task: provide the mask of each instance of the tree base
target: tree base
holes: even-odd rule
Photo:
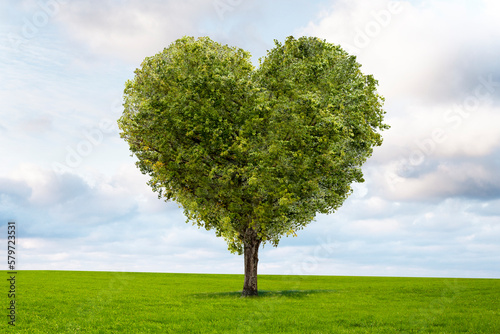
[[[249,297],[258,296],[258,291],[256,290],[243,290],[241,296],[242,297]]]

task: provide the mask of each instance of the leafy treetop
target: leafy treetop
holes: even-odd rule
[[[363,75],[355,58],[337,46],[313,37],[289,38],[283,44],[277,43],[260,62],[257,70],[251,63],[249,53],[241,49],[220,44],[208,38],[185,37],[176,41],[162,52],[145,59],[134,78],[126,83],[124,111],[119,121],[122,137],[129,143],[131,151],[138,159],[137,164],[141,172],[150,176],[149,184],[161,197],[178,202],[183,208],[188,220],[225,238],[231,251],[242,252],[247,229],[255,231],[259,240],[277,245],[281,236],[293,234],[311,222],[317,213],[331,213],[341,206],[351,192],[351,182],[364,182],[361,166],[372,153],[373,147],[381,145],[382,141],[379,131],[389,127],[383,123],[382,97],[376,91],[377,81],[370,75]]]

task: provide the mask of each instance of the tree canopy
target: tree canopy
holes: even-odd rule
[[[150,176],[149,186],[166,200],[173,200],[181,205],[188,220],[201,227],[212,230],[227,241],[230,250],[241,254],[250,242],[277,244],[282,236],[294,234],[311,222],[318,213],[333,213],[351,193],[351,183],[364,181],[361,166],[382,141],[380,131],[389,127],[383,123],[383,99],[376,91],[377,81],[370,75],[363,75],[355,57],[347,54],[341,47],[313,37],[289,38],[282,44],[275,40],[275,47],[262,58],[258,69],[252,65],[249,53],[239,48],[222,45],[207,38],[183,37],[159,53],[145,59],[132,80],[127,82],[124,94],[124,111],[118,123],[141,172]]]

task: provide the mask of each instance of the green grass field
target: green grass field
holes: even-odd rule
[[[254,298],[239,298],[243,282],[243,275],[170,274],[48,271],[20,271],[16,276],[16,327],[8,326],[8,281],[4,278],[4,314],[0,332],[29,333],[405,333],[500,333],[500,280],[472,279],[397,278],[367,277],[289,276],[259,276],[260,297]]]

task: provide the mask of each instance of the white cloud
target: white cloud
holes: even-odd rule
[[[353,1],[341,0],[335,2],[330,11],[324,13],[319,22],[311,22],[301,33],[320,37],[339,44],[357,56],[365,72],[374,74],[379,81],[382,94],[389,98],[425,99],[440,100],[455,96],[453,77],[459,80],[468,68],[456,68],[456,60],[465,58],[469,62],[475,62],[485,66],[484,59],[479,58],[478,52],[494,49],[499,50],[500,44],[497,38],[500,25],[499,20],[484,20],[483,13],[494,13],[493,3],[486,2],[478,15],[471,15],[470,10],[464,3],[447,1],[431,1],[417,4],[406,1],[389,1],[385,0],[369,1]],[[489,65],[496,64],[496,58],[488,57]]]
[[[376,148],[373,161],[384,162],[396,159],[404,159],[410,161],[414,165],[418,165],[429,159],[470,158],[482,157],[494,154],[500,147],[500,133],[497,126],[500,122],[500,106],[493,106],[485,103],[476,108],[468,110],[461,105],[455,104],[443,104],[419,106],[408,105],[402,110],[394,110],[393,112],[403,111],[400,115],[391,118],[386,122],[391,125],[391,129],[383,132],[384,143],[380,148]]]
[[[489,166],[482,164],[479,161],[475,163],[471,162],[457,162],[453,163],[441,162],[434,166],[430,165],[426,167],[413,167],[409,164],[405,165],[393,166],[392,177],[383,177],[380,172],[377,175],[377,183],[383,196],[393,200],[402,200],[431,201],[440,200],[451,197],[490,198],[496,198],[500,197],[500,181],[497,176],[498,165]],[[401,168],[407,168],[407,170],[401,170]]]
[[[86,44],[93,53],[103,55],[108,55],[121,58],[136,64],[140,62],[145,57],[161,51],[177,38],[196,32],[197,26],[201,16],[207,12],[215,14],[212,1],[201,0],[181,1],[144,1],[136,0],[124,2],[109,0],[96,3],[85,1],[75,1],[67,2],[57,18],[68,31],[71,37]]]
[[[58,233],[78,234],[82,235],[89,233],[91,227],[101,225],[106,226],[122,219],[128,220],[142,216],[172,213],[179,220],[184,221],[181,212],[175,204],[167,203],[159,199],[146,183],[148,178],[140,173],[132,164],[122,166],[110,177],[100,173],[89,174],[84,177],[77,174],[58,174],[51,170],[44,169],[35,165],[25,164],[20,166],[8,177],[0,179],[0,201],[5,205],[9,202],[10,209],[25,214],[30,214],[37,216],[34,221],[25,217],[26,228],[32,236],[50,235],[50,231],[43,229],[39,223],[43,221],[55,228],[59,226]]]
[[[400,227],[399,223],[396,219],[390,218],[385,219],[371,219],[354,221],[350,224],[346,226],[345,233],[355,235],[358,237],[379,238],[378,237],[393,235],[396,232],[398,232]]]

